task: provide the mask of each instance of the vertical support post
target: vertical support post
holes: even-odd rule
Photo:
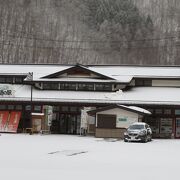
[[[32,82],[31,84],[31,107],[32,105]]]
[[[32,110],[33,104],[32,106],[33,100],[33,88],[32,84],[33,86],[32,80],[33,82],[33,72],[29,73],[30,78],[29,76],[29,78],[31,81],[31,93],[30,104],[31,110],[30,111],[31,115],[30,113],[31,121],[31,126],[33,129],[32,125],[33,127],[32,120]]]

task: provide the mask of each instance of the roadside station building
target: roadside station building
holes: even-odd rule
[[[93,109],[104,108],[108,106],[119,104],[127,107],[132,106],[143,108],[151,112],[151,115],[143,116],[142,120],[148,123],[152,127],[154,137],[180,138],[180,67],[176,66],[162,66],[158,67],[152,66],[131,66],[109,65],[94,65],[84,66],[79,64],[73,65],[52,65],[48,64],[40,65],[10,65],[0,64],[0,132],[22,132],[33,126],[38,132],[42,128],[49,129],[51,133],[68,134],[79,134],[81,127],[81,110],[87,107]],[[96,120],[89,123],[89,129],[92,133],[96,131]],[[103,126],[103,119],[100,126],[104,129],[112,129],[106,124]]]

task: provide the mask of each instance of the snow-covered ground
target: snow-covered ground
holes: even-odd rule
[[[0,137],[0,179],[3,180],[60,180],[113,180],[117,179],[126,180],[162,180],[179,179],[180,177],[179,171],[180,157],[180,140],[153,140],[152,142],[144,144],[142,143],[125,143],[121,141],[106,140],[92,137],[84,137],[64,135],[45,135],[13,134],[2,134]]]

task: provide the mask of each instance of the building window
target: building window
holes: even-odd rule
[[[63,112],[67,112],[69,110],[68,107],[69,106],[62,106],[61,109]]]
[[[164,114],[167,115],[171,115],[172,111],[171,109],[164,109]]]
[[[46,90],[58,90],[59,88],[59,84],[57,83],[43,83],[43,89]]]
[[[155,109],[155,114],[162,114],[163,110],[162,112],[162,109]]]
[[[72,112],[76,112],[77,111],[77,107],[70,107],[70,111]]]
[[[25,78],[21,77],[15,77],[15,83],[18,84],[22,84],[23,83],[23,79]]]
[[[5,83],[6,82],[6,78],[4,77],[0,77],[0,83]]]
[[[8,83],[12,84],[13,82],[13,77],[6,77],[6,83]]]
[[[63,90],[76,90],[76,83],[61,83],[60,85],[60,89]]]
[[[112,91],[112,85],[110,84],[95,84],[95,90],[98,91]]]
[[[1,76],[0,79],[0,83],[5,83],[14,84],[14,83],[18,84],[22,84],[23,83],[23,79],[26,77],[21,77],[7,76]]]
[[[180,109],[175,109],[175,115],[180,115]]]
[[[59,110],[59,106],[53,106],[53,111],[54,111],[58,112]]]
[[[17,110],[22,110],[22,105],[16,105],[15,108]]]
[[[8,105],[8,110],[14,110],[14,105]]]
[[[12,84],[13,82],[13,77],[0,77],[0,83],[8,83]]]
[[[176,119],[176,127],[180,127],[180,119]]]
[[[37,112],[41,112],[41,106],[37,105],[34,106],[34,111]]]
[[[79,84],[78,85],[78,90],[91,91],[95,90],[94,89],[94,84],[90,84],[83,83]]]
[[[0,110],[6,110],[6,105],[0,105]]]
[[[82,108],[83,107],[77,107],[77,112],[81,112]]]
[[[167,134],[172,133],[172,118],[161,118],[161,123],[160,123],[161,125],[160,129],[160,133]]]
[[[31,111],[31,105],[26,105],[25,108],[26,111]]]
[[[136,79],[135,82],[135,86],[149,86],[147,87],[152,86],[152,80],[148,79]]]

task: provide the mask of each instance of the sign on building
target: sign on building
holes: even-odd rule
[[[0,96],[1,96],[4,97],[2,96],[8,97],[6,96],[10,97],[9,96],[11,97],[14,96],[15,92],[15,91],[12,85],[0,85]]]
[[[138,121],[138,117],[124,116],[120,116],[122,117],[117,117],[116,126],[118,128],[128,128],[130,124],[131,125],[133,123]]]
[[[52,125],[53,113],[53,106],[47,106],[49,105],[45,106],[44,105],[45,114],[45,118],[46,124],[47,126],[51,126]]]
[[[89,126],[91,124],[95,124],[95,120],[94,117],[90,117],[87,113],[89,111],[95,108],[91,107],[84,107],[81,111],[81,119],[80,130],[80,134],[86,134]]]

